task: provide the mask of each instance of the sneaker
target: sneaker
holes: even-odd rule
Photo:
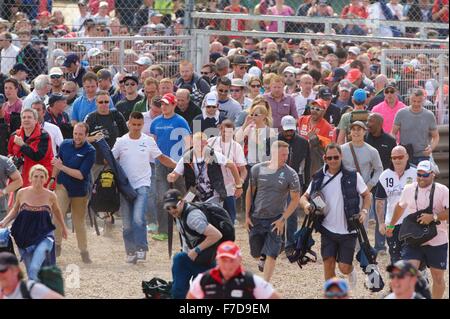
[[[137,255],[134,253],[129,253],[126,258],[126,262],[132,264],[136,264],[137,262]]]
[[[266,258],[264,257],[260,257],[260,259],[258,263],[258,268],[260,272],[264,272],[264,267]]]
[[[137,261],[144,261],[146,258],[146,251],[142,249],[140,249],[140,250],[136,252],[136,257]]]
[[[150,233],[157,233],[158,229],[158,225],[154,223],[149,223],[151,224],[147,225],[147,232]]]
[[[357,280],[357,276],[355,268],[354,268],[350,274],[349,273],[348,278],[349,284],[352,290],[354,290],[356,286]]]
[[[153,234],[151,238],[158,241],[163,241],[168,240],[168,234],[166,233],[160,233],[156,234]]]
[[[86,252],[81,252],[81,254],[82,262],[86,264],[91,264],[92,262],[92,261],[89,256],[89,254],[86,250]]]
[[[55,253],[56,257],[60,257],[61,255],[62,249],[61,245],[55,245]]]

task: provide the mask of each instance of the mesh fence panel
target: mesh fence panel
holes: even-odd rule
[[[396,81],[399,92],[406,104],[409,105],[409,97],[413,89],[419,87],[425,89],[427,97],[425,107],[434,113],[439,124],[448,124],[449,116],[449,96],[448,91],[449,77],[449,60],[448,51],[444,50],[384,50],[382,61],[383,66],[382,71],[388,78]]]

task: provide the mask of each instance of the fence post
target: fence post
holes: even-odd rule
[[[124,71],[124,52],[125,48],[124,44],[124,40],[120,40],[120,44],[119,59],[119,69],[122,74]]]
[[[48,53],[47,51],[48,59],[48,70],[50,70],[53,66],[53,52],[55,48],[54,38],[48,38]]]
[[[187,35],[190,35],[192,30],[194,29],[194,24],[191,15],[194,10],[194,0],[186,0],[185,3],[185,12],[184,23],[185,31]]]
[[[437,110],[438,124],[444,124],[446,119],[445,120],[446,115],[445,112],[446,108],[444,104],[444,74],[445,70],[444,65],[445,61],[444,54],[440,54],[438,58],[439,68],[439,80],[438,78],[439,86],[439,94],[437,97],[437,102],[438,106]]]
[[[386,52],[384,48],[381,52],[381,74],[382,74],[387,76],[386,64]]]

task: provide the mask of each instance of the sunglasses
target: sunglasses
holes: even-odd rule
[[[136,83],[134,82],[129,82],[125,83],[125,86],[136,86]]]
[[[108,104],[111,102],[108,100],[100,100],[102,101],[97,101],[98,104]]]
[[[243,70],[245,69],[246,71],[247,67],[248,66],[239,66],[238,69]]]
[[[59,75],[50,75],[50,78],[53,79],[59,79],[63,76]]]
[[[403,155],[399,156],[391,156],[391,159],[394,160],[403,160],[405,156]]]
[[[231,91],[230,89],[231,93],[237,93],[241,92],[241,89],[231,89]]]
[[[67,90],[62,90],[62,93],[70,94],[74,91]]]
[[[9,269],[9,267],[6,268],[2,270],[0,270],[0,273],[6,273]]]
[[[333,160],[337,160],[336,161],[340,159],[340,156],[326,156],[325,159],[329,161]]]
[[[347,296],[347,293],[339,292],[326,292],[325,295],[327,298],[342,298]]]
[[[168,211],[174,210],[178,207],[175,205],[167,205],[169,206],[165,206],[165,210]]]
[[[310,109],[311,111],[315,111],[319,112],[322,111],[322,108],[318,107],[311,107]]]
[[[231,91],[229,90],[225,90],[219,89],[218,92],[223,93],[228,93]]]
[[[200,72],[202,76],[203,75],[207,75],[211,72]]]
[[[383,92],[386,94],[394,94],[395,92],[395,90],[387,90]]]
[[[207,105],[206,108],[217,108],[217,105]]]
[[[261,85],[257,84],[258,85],[249,85],[253,88],[261,88]]]
[[[251,117],[255,117],[262,116],[262,114],[257,114],[255,113],[250,115]]]
[[[417,173],[417,177],[426,178],[430,176],[431,175],[431,171],[430,173],[427,173],[423,174]]]

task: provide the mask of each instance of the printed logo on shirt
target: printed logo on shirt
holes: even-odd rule
[[[231,293],[231,297],[238,298],[242,298],[243,296],[243,291],[241,290],[232,290]]]
[[[80,154],[76,154],[77,157],[84,157],[86,155]]]
[[[413,182],[413,178],[412,177],[408,177],[406,181],[406,184],[412,184]]]

